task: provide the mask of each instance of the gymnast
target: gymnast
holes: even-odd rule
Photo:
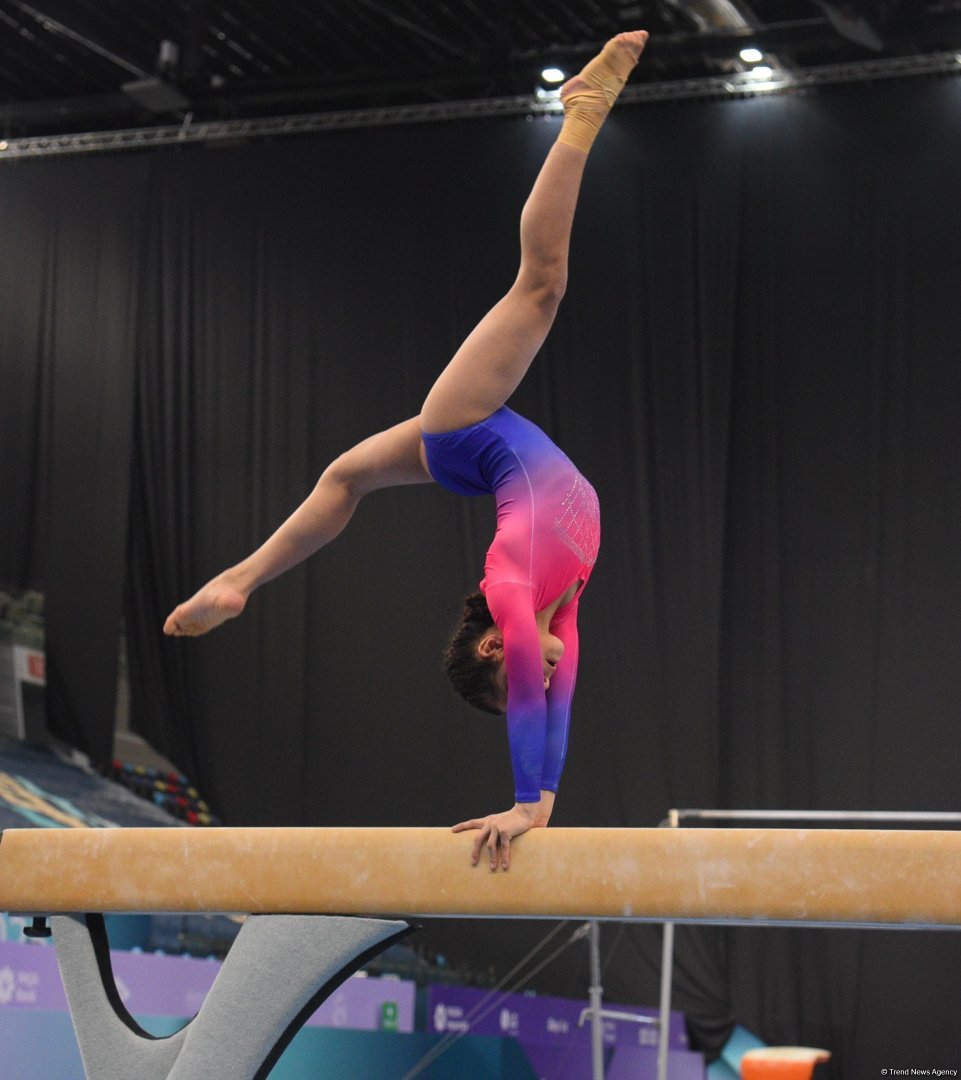
[[[620,33],[561,90],[564,121],[520,216],[520,270],[511,288],[469,335],[429,391],[419,415],[362,441],[329,465],[304,503],[250,556],[213,579],[167,617],[163,632],[175,636],[197,636],[240,614],[253,590],[310,556],[342,531],[363,495],[380,488],[434,481],[461,495],[495,494],[497,529],[486,557],[481,591],[467,598],[462,619],[447,648],[444,662],[453,686],[471,704],[506,718],[517,800],[511,810],[457,823],[452,831],[476,831],[470,858],[475,866],[486,844],[491,870],[509,869],[511,839],[549,821],[566,752],[570,707],[578,663],[577,607],[596,560],[600,535],[599,507],[594,489],[540,429],[505,406],[546,338],[565,290],[570,236],[582,175],[592,142],[645,46],[646,31]]]

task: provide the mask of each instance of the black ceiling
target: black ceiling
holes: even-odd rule
[[[602,42],[618,31],[642,27],[653,33],[649,52],[634,81],[662,83],[716,76],[745,66],[736,58],[743,45],[753,44],[789,73],[831,65],[923,56],[961,49],[961,0],[481,0],[61,0],[0,0],[0,138],[167,125],[184,120],[228,120],[311,112],[493,99],[532,93],[545,60],[573,70]],[[175,89],[182,97],[148,107],[122,85],[154,78],[163,75],[161,90]],[[161,61],[161,42],[174,44],[177,56]]]

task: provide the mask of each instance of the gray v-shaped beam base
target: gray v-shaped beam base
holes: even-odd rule
[[[247,918],[198,1014],[185,1028],[169,1038],[157,1039],[142,1030],[123,1006],[113,976],[104,919],[98,915],[64,915],[51,918],[58,962],[87,1080],[264,1080],[297,1031],[328,995],[362,964],[414,929],[407,922],[351,917],[296,915],[255,915]]]

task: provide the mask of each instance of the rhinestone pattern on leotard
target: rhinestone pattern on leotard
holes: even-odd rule
[[[561,503],[562,512],[554,521],[554,531],[568,548],[586,565],[593,566],[596,561],[599,546],[600,528],[600,515],[598,498],[591,484],[579,473],[575,473],[573,484]]]

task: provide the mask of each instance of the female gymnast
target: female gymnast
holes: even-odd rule
[[[235,566],[218,575],[167,617],[163,632],[175,636],[199,636],[242,612],[251,591],[310,556],[342,531],[363,495],[380,488],[434,481],[460,494],[494,493],[497,511],[496,533],[486,558],[481,592],[467,598],[462,621],[447,649],[446,666],[455,688],[473,705],[506,716],[517,800],[511,810],[457,823],[454,832],[476,830],[470,860],[476,865],[486,844],[491,870],[510,867],[510,840],[549,821],[563,764],[578,657],[577,602],[595,564],[600,536],[599,508],[593,488],[542,431],[504,405],[523,378],[552,325],[566,284],[569,241],[582,175],[592,142],[647,42],[646,31],[620,33],[561,90],[565,119],[522,211],[520,268],[513,286],[474,329],[432,386],[419,415],[369,438],[340,456],[326,469],[309,497],[259,549]]]

